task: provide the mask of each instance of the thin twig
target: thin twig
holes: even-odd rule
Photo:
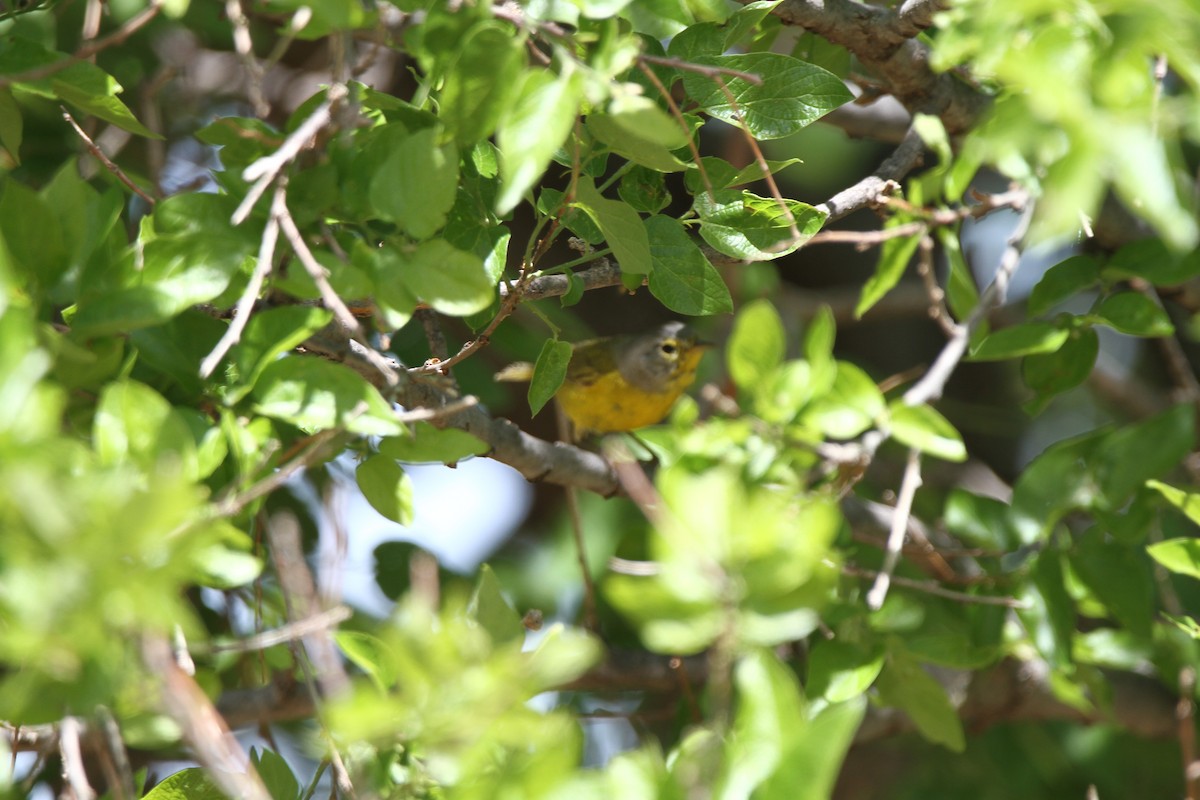
[[[999,606],[1016,609],[1030,608],[1028,603],[1011,597],[970,594],[947,589],[931,581],[919,581],[892,575],[889,581],[896,586],[950,599],[965,603]],[[877,579],[881,573],[877,571],[844,564],[841,568],[842,573],[849,576],[870,579]]]
[[[89,783],[83,763],[80,741],[80,733],[83,726],[77,718],[68,715],[59,723],[59,746],[64,780],[70,788],[75,800],[91,800],[97,796]]]
[[[643,56],[638,62],[639,69],[654,86],[666,103],[672,116],[681,126],[686,137],[688,146],[692,155],[693,163],[697,168],[706,192],[710,198],[714,198],[714,188],[708,175],[696,142],[689,127],[671,93],[654,72],[644,62],[647,56]]]
[[[96,158],[122,183],[153,207],[157,201],[133,182],[101,149],[94,141],[78,124],[70,113],[64,106],[59,106],[64,118],[83,141],[89,152]]]
[[[201,363],[199,373],[202,378],[208,378],[221,360],[240,339],[266,278],[271,272],[279,230],[279,220],[273,209],[284,189],[281,183],[276,190],[277,196],[262,235],[256,264],[246,288],[239,299],[227,328],[219,341]]]
[[[339,436],[342,432],[340,428],[331,428],[314,434],[305,448],[293,459],[243,491],[231,494],[215,503],[213,512],[218,516],[234,516],[252,503],[276,490],[298,472],[325,456],[324,446]]]
[[[264,118],[270,113],[270,107],[266,100],[262,87],[263,71],[253,52],[253,44],[249,28],[249,23],[240,0],[226,0],[225,7],[226,16],[231,24],[235,50],[247,74],[247,96],[257,116]]]
[[[878,610],[886,598],[888,591],[904,540],[916,490],[922,483],[920,468],[920,451],[912,447],[909,451],[905,470],[897,497],[896,505],[884,553],[882,567],[866,597],[867,605],[871,610]]]
[[[993,279],[965,322],[956,325],[952,335],[925,376],[906,392],[903,399],[907,405],[915,406],[940,398],[946,383],[966,352],[971,333],[990,311],[1005,303],[1009,283],[1020,262],[1020,245],[1032,219],[1032,203],[1027,202],[1017,224],[1010,235]]]
[[[583,610],[585,627],[594,633],[599,631],[599,621],[596,602],[596,591],[587,557],[586,542],[583,529],[583,519],[580,507],[577,488],[568,485],[564,488],[577,558],[584,586]],[[571,424],[561,405],[555,402],[556,417],[560,441],[570,442],[572,438]]]
[[[111,46],[119,45],[155,18],[161,9],[164,0],[151,0],[147,7],[124,23],[121,27],[104,37],[87,42],[66,58],[18,73],[0,76],[0,88],[19,83],[27,83],[41,80],[88,59]]]
[[[348,606],[338,605],[301,620],[288,623],[273,630],[261,633],[227,644],[215,644],[203,649],[207,653],[230,652],[244,653],[267,649],[288,642],[293,641],[316,632],[326,630],[352,617],[352,611]]]
[[[334,315],[339,324],[361,341],[363,334],[360,323],[329,283],[329,274],[325,267],[316,260],[287,208],[285,194],[280,186],[272,203],[271,216],[277,219],[285,237],[317,287],[324,304]]]
[[[827,230],[819,232],[808,240],[806,247],[821,244],[853,244],[861,251],[895,238],[901,238],[920,234],[927,229],[926,223],[918,221],[903,224],[890,228],[860,231],[854,230]]]
[[[712,79],[718,79],[722,76],[728,76],[743,80],[756,86],[763,84],[762,78],[757,74],[735,69],[711,65],[701,64],[675,58],[656,56],[648,54],[641,54],[638,60],[658,65],[696,73]]]
[[[954,334],[955,324],[946,305],[945,298],[945,291],[938,285],[934,270],[933,256],[934,248],[933,238],[926,233],[921,238],[918,248],[917,271],[925,287],[929,297],[929,315],[942,329],[945,335],[950,336]]]
[[[231,217],[232,223],[237,225],[244,221],[257,201],[277,174],[303,150],[308,146],[318,131],[330,122],[332,106],[348,95],[348,88],[341,84],[332,84],[327,91],[325,99],[310,115],[283,143],[274,153],[259,159],[246,167],[241,175],[245,181],[255,181]]]
[[[725,82],[718,74],[712,78],[726,98],[737,121],[739,129],[743,132],[745,140],[763,174],[763,180],[767,184],[770,194],[782,211],[788,223],[790,238],[777,243],[766,249],[766,252],[781,252],[789,249],[802,238],[794,215],[778,188],[766,159],[752,133],[735,97]]]

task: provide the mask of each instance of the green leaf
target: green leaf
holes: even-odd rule
[[[1161,476],[1176,466],[1191,450],[1194,437],[1194,409],[1187,404],[1181,404],[1146,420],[1120,429],[1106,436],[1095,452],[1093,469],[1100,493],[1096,500],[1105,508],[1118,509],[1126,502],[1136,489],[1149,479]]]
[[[379,446],[380,452],[398,461],[409,463],[443,463],[452,464],[472,456],[484,455],[491,449],[489,445],[468,432],[454,428],[439,429],[426,422],[418,422],[413,425],[412,435],[389,437],[381,440]]]
[[[1077,508],[1088,508],[1095,502],[1098,490],[1094,476],[1088,466],[1104,437],[1099,433],[1094,432],[1078,437],[1058,442],[1048,448],[1026,467],[1014,485],[1012,506],[1016,516],[1017,529],[1023,544],[1030,544],[1049,532],[1066,511]]]
[[[949,308],[958,319],[965,319],[979,302],[979,295],[972,273],[963,254],[958,230],[951,227],[937,227],[936,236],[949,265],[949,272],[946,289],[946,296]]]
[[[925,453],[951,461],[960,462],[967,460],[967,452],[961,436],[946,418],[929,405],[910,406],[898,400],[890,404],[890,428],[892,436],[902,443]]]
[[[804,352],[811,369],[812,393],[816,395],[823,394],[831,387],[836,375],[836,364],[832,354],[836,335],[836,325],[832,310],[826,305],[821,305],[809,323],[804,340]]]
[[[1139,638],[1148,638],[1152,627],[1156,593],[1152,571],[1140,547],[1130,547],[1110,539],[1097,527],[1093,527],[1080,538],[1070,560],[1071,566],[1080,579],[1104,605],[1123,627]]]
[[[662,173],[678,172],[687,169],[689,164],[677,157],[664,145],[650,141],[624,128],[609,114],[595,112],[587,115],[586,124],[588,132],[614,153],[641,167]]]
[[[608,117],[628,135],[669,150],[674,150],[687,146],[690,136],[678,120],[674,118],[651,99],[643,95],[626,92],[614,96],[608,107]]]
[[[1075,255],[1051,267],[1042,277],[1032,290],[1028,302],[1028,315],[1039,316],[1052,310],[1055,306],[1076,295],[1097,285],[1100,278],[1100,267],[1094,258],[1084,255]]]
[[[1149,337],[1169,336],[1174,332],[1174,328],[1165,310],[1151,298],[1139,292],[1128,291],[1111,295],[1103,300],[1099,307],[1090,315],[1099,324],[1107,325],[1122,333],[1136,336]]]
[[[161,140],[163,137],[151,131],[140,123],[126,105],[116,97],[123,89],[112,77],[91,63],[82,60],[60,71],[50,78],[35,82],[39,86],[49,86],[53,95],[83,111],[131,133],[148,138]],[[26,87],[30,84],[18,84]]]
[[[0,191],[0,229],[13,270],[31,291],[39,294],[52,288],[70,265],[69,255],[66,250],[61,222],[48,202],[18,181],[8,178]]]
[[[885,241],[880,250],[880,259],[872,276],[864,285],[860,299],[855,309],[856,318],[860,318],[894,287],[903,275],[920,241],[920,235],[900,236]],[[889,220],[884,226],[885,230],[909,222],[898,215]]]
[[[622,175],[618,188],[618,193],[621,199],[637,211],[655,215],[670,203],[671,197],[666,188],[662,173],[637,164],[635,164]]]
[[[487,20],[476,25],[464,36],[457,51],[458,55],[446,74],[437,113],[457,142],[464,145],[484,139],[494,131],[500,119],[513,101],[526,60],[524,35],[514,33],[511,27],[497,21]]]
[[[477,621],[483,629],[487,631],[494,644],[515,643],[519,645],[524,639],[525,630],[521,617],[505,597],[494,571],[485,563],[480,569],[479,575],[467,609],[469,615]]]
[[[812,649],[809,661],[807,691],[814,696],[821,696],[833,703],[838,703],[853,699],[865,693],[882,671],[884,664],[884,654],[880,652],[871,652],[854,643],[838,640],[822,642]]]
[[[1149,545],[1146,549],[1151,557],[1170,572],[1200,579],[1200,539],[1192,538],[1177,538],[1166,540]]]
[[[1061,348],[1071,335],[1071,331],[1055,324],[1035,321],[1015,325],[990,334],[972,348],[968,359],[975,361],[988,361],[1003,360],[1036,354],[1051,353]]]
[[[748,191],[724,189],[715,191],[711,196],[705,191],[695,196],[694,207],[701,220],[700,234],[717,251],[736,258],[753,261],[772,260],[794,251],[821,229],[827,215],[807,204],[785,199],[785,204],[797,226],[798,238],[793,238],[786,213],[775,199],[759,197]]]
[[[737,314],[726,350],[726,359],[730,375],[740,389],[752,393],[764,379],[782,364],[786,350],[786,336],[782,321],[774,307],[768,300],[760,299],[746,304]]]
[[[282,354],[291,350],[330,322],[333,314],[323,309],[311,306],[284,306],[265,309],[251,316],[239,340],[230,353],[230,385],[223,393],[224,402],[231,405],[240,401],[251,389],[262,372]]]
[[[496,287],[479,256],[456,248],[444,239],[434,239],[410,248],[397,249],[398,260],[395,265],[399,279],[410,292],[438,312],[452,316],[466,316],[486,309],[492,302],[496,293]]]
[[[975,494],[955,487],[947,496],[943,518],[946,529],[970,545],[991,549],[999,553],[1014,550],[1018,543],[1011,528],[1008,504],[994,498]]]
[[[501,154],[500,162],[502,186],[496,201],[498,213],[505,214],[517,205],[550,164],[552,158],[571,132],[582,98],[580,73],[568,70],[557,76],[545,70],[531,70],[524,75],[515,101],[497,126],[496,142]]]
[[[814,398],[802,415],[802,420],[833,439],[850,439],[871,428],[885,409],[885,402],[882,394],[872,379],[860,367],[839,360],[833,385],[825,395]]]
[[[402,429],[390,404],[363,378],[345,366],[311,357],[294,356],[277,360],[265,369],[252,390],[256,412],[291,424],[309,433],[341,426],[351,432],[369,435],[396,435]]]
[[[384,455],[376,454],[368,458],[357,466],[355,475],[357,484],[370,505],[384,517],[405,526],[411,525],[413,513],[413,488],[411,480],[394,459]]]
[[[226,796],[211,778],[205,770],[197,767],[182,770],[169,776],[163,780],[144,796],[143,800],[227,800]]]
[[[886,667],[880,675],[876,683],[881,699],[885,704],[902,709],[912,719],[920,733],[929,741],[943,745],[953,752],[962,752],[965,747],[965,738],[961,722],[945,691],[937,681],[921,668],[919,664],[902,650],[895,648],[889,655]]]
[[[764,780],[776,771],[783,754],[785,740],[804,716],[804,703],[795,675],[767,651],[756,649],[740,659],[735,668],[734,679],[737,692],[737,710],[724,756],[724,763],[714,797],[750,797]]]
[[[728,288],[721,276],[696,245],[681,223],[671,217],[655,216],[643,221],[649,238],[653,267],[648,280],[650,292],[668,308],[679,313],[694,316],[731,312],[733,307]]]
[[[557,392],[565,379],[574,348],[570,343],[551,339],[545,342],[537,360],[528,391],[528,400],[532,415],[536,415]]]
[[[1145,484],[1150,488],[1156,490],[1170,503],[1181,511],[1191,520],[1200,526],[1200,494],[1190,493],[1156,480],[1150,480]]]
[[[458,150],[453,143],[438,145],[438,131],[433,128],[424,128],[404,137],[375,174],[370,185],[370,200],[381,218],[397,223],[405,232],[418,239],[428,238],[444,226],[455,199],[458,181]]]
[[[571,204],[589,215],[604,235],[605,240],[614,253],[623,274],[644,275],[651,272],[653,262],[647,230],[637,212],[623,202],[603,198],[596,190],[590,179],[579,179],[576,190],[576,203]]]
[[[103,464],[132,462],[148,473],[161,469],[178,469],[183,475],[193,478],[198,477],[199,468],[194,437],[182,418],[162,396],[149,387],[137,382],[127,380],[108,384],[103,391],[97,404],[93,427],[94,446]]]
[[[1156,237],[1147,237],[1124,245],[1108,260],[1103,269],[1103,278],[1113,281],[1133,279],[1140,279],[1148,281],[1156,286],[1174,286],[1184,283],[1200,274],[1200,250],[1193,250],[1185,254],[1180,254],[1169,249],[1163,239]]]
[[[777,53],[749,53],[744,55],[711,56],[697,59],[700,63],[755,74],[762,80],[758,86],[739,77],[723,75],[722,79],[736,106],[713,78],[689,71],[681,72],[685,90],[707,113],[732,125],[738,125],[740,120],[756,139],[776,139],[794,134],[830,111],[854,99],[842,80],[821,68]]]
[[[846,702],[826,705],[813,704],[809,707],[807,723],[798,729],[793,725],[778,767],[754,796],[766,800],[827,800],[834,795],[834,790],[846,756],[867,710],[867,701],[864,695]]]
[[[7,150],[15,165],[20,165],[20,150],[23,132],[23,118],[10,89],[0,89],[0,146]]]
[[[1025,383],[1039,395],[1039,407],[1055,395],[1080,385],[1090,376],[1099,352],[1099,339],[1095,330],[1089,327],[1072,329],[1066,342],[1055,352],[1027,356],[1022,363],[1022,373]]]
[[[256,748],[251,748],[251,762],[273,800],[297,800],[300,794],[300,788],[297,780],[286,760],[277,753],[271,750],[260,750]]]

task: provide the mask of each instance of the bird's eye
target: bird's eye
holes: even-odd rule
[[[661,343],[660,348],[662,353],[669,356],[675,354],[679,347],[672,341]]]

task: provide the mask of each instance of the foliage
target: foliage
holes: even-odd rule
[[[200,766],[166,777],[147,796],[308,798],[331,763],[338,788],[381,797],[831,797],[850,747],[889,709],[928,742],[978,759],[978,733],[1003,703],[972,704],[1010,666],[1029,666],[1029,717],[1130,723],[1126,687],[1190,707],[1200,638],[1200,493],[1195,492],[1194,291],[1200,268],[1194,197],[1200,26],[1188,3],[906,3],[903,10],[849,3],[599,0],[563,2],[230,2],[221,18],[205,3],[111,1],[102,32],[81,36],[99,3],[62,1],[0,7],[0,720],[25,729],[78,716],[120,746],[171,760],[183,743]],[[308,556],[318,552],[319,499],[345,471],[346,451],[361,495],[386,519],[409,526],[423,500],[405,466],[493,457],[536,479],[626,496],[584,506],[590,578],[553,538],[466,577],[441,573],[416,549],[380,551],[379,588],[398,601],[389,616],[322,617],[310,564],[285,536],[297,525]],[[526,404],[536,415],[563,380],[587,291],[622,285],[602,299],[610,320],[640,291],[722,343],[703,369],[705,406],[685,397],[664,424],[600,445],[609,461],[567,443],[551,447],[497,419],[526,413],[484,375],[489,341],[506,357],[536,358]],[[997,367],[988,390],[1030,416],[1084,404],[1115,335],[1162,344],[1178,394],[1040,443],[1024,464],[991,464],[1012,486],[983,488],[968,475],[990,459],[953,393],[954,370]],[[811,124],[852,101],[846,78],[904,99],[929,167],[910,176],[916,157],[818,206],[786,196]],[[829,222],[869,205],[882,215],[874,267],[841,307],[802,305],[787,266],[816,246]],[[919,308],[947,335],[887,381],[881,340],[864,355],[844,343],[846,329],[899,296],[915,264],[923,286]],[[322,765],[315,775],[271,749],[254,751],[249,777],[232,770],[217,712],[234,724],[304,718],[297,740]],[[587,719],[617,692],[632,720],[665,694],[668,723],[647,725],[637,747],[585,764]],[[1040,275],[1022,308],[998,313],[1025,244],[1058,245],[1093,230]],[[183,188],[165,191],[164,140],[219,154],[220,168]],[[236,82],[200,87],[168,50],[181,41],[223,61]],[[1017,225],[996,264],[961,244],[994,211]],[[554,584],[576,598],[598,589],[599,629],[577,626],[573,601],[548,600],[557,621],[540,631],[536,613]],[[272,69],[292,83],[315,51],[321,87],[300,103],[264,96]],[[957,74],[922,73],[928,92],[968,93],[977,111],[963,127],[954,102],[919,104],[905,83],[928,62]],[[69,769],[5,778],[14,797],[58,776]],[[85,779],[141,784],[119,766]],[[463,504],[508,503],[478,485]],[[267,707],[247,717],[236,699],[253,695]],[[1165,775],[1155,788],[1178,795],[1183,776]],[[954,477],[917,489],[945,461]],[[1006,192],[980,192],[998,174],[1014,182]],[[96,155],[119,141],[125,149],[99,168]],[[837,13],[849,9],[865,26],[847,31]],[[171,641],[177,664],[154,657]],[[1156,735],[1177,733],[1169,712]]]

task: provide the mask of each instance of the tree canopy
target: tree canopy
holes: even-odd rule
[[[1200,633],[1200,494],[1196,456],[1200,17],[1188,1],[986,0],[225,0],[3,0],[0,9],[0,698],[6,794],[126,798],[491,797],[754,798],[1200,796],[1194,705]],[[413,466],[475,460],[502,462],[536,486],[535,510],[486,565],[454,573],[413,543],[375,547],[373,587],[392,601],[384,613],[342,602],[339,555],[364,523],[336,501],[347,485],[399,527],[439,510],[412,480]],[[694,386],[661,424],[628,434],[559,441],[550,402],[566,377],[573,341],[645,329],[678,318],[713,343]],[[465,471],[441,474],[464,509],[518,508],[518,498]],[[527,392],[493,376],[519,359],[535,362]]]

